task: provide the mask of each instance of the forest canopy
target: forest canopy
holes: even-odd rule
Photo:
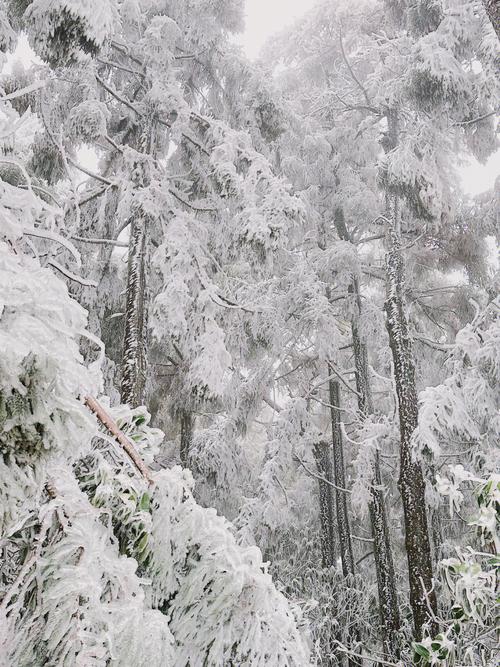
[[[247,59],[236,38],[245,28],[244,0],[0,0],[0,667],[409,667],[494,667],[498,664],[500,476],[500,276],[498,262],[500,176],[493,188],[473,197],[463,189],[460,168],[467,161],[482,165],[498,151],[500,16],[495,0],[321,0],[271,38],[255,61]],[[34,55],[28,65],[18,58],[23,48]]]

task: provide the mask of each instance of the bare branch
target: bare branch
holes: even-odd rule
[[[452,125],[456,126],[464,126],[477,123],[489,117],[496,115],[500,113],[500,109],[499,109],[492,111],[476,118],[464,121],[457,122]]]
[[[61,273],[67,278],[84,286],[91,287],[97,287],[97,282],[86,279],[78,275],[73,273],[64,267],[55,260],[50,258],[47,263],[47,264],[51,266],[57,270]]]

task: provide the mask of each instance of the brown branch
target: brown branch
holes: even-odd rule
[[[85,405],[96,415],[99,420],[108,430],[114,437],[134,464],[137,469],[151,486],[154,482],[152,473],[140,456],[133,444],[119,428],[115,421],[94,397],[90,396],[85,396]]]

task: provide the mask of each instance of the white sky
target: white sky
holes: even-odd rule
[[[244,34],[241,38],[241,42],[248,56],[253,59],[257,56],[266,39],[294,21],[315,4],[316,0],[246,0],[246,29]]]

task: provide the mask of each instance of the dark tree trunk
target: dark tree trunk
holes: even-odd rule
[[[400,619],[394,568],[386,511],[382,488],[379,454],[375,452],[373,464],[373,477],[370,492],[371,499],[369,509],[373,538],[380,614],[384,648],[387,654],[397,657],[397,633],[400,627]],[[351,324],[356,377],[356,386],[358,394],[358,408],[363,418],[374,413],[369,372],[367,348],[359,333],[359,320],[361,312],[361,298],[358,280],[354,279],[349,289],[354,298],[353,313]],[[351,240],[346,226],[342,209],[337,209],[334,216],[336,228],[340,238],[345,241]]]
[[[340,422],[340,399],[339,382],[330,379],[329,388],[333,449],[333,459],[334,481],[337,487],[335,492],[336,496],[336,509],[340,546],[340,552],[343,572],[344,576],[354,575],[354,562],[352,550],[352,545],[347,504],[347,494],[339,489],[346,489],[343,447],[343,441]]]
[[[380,614],[382,627],[384,650],[388,654],[398,658],[399,652],[397,634],[400,628],[400,619],[394,568],[385,504],[381,488],[382,484],[378,451],[375,454],[373,485],[371,489],[371,500],[369,507],[374,543],[374,553],[377,576],[377,582]]]
[[[433,617],[437,610],[437,602],[433,587],[433,574],[431,552],[427,521],[425,494],[425,482],[420,464],[413,459],[412,444],[412,436],[418,422],[418,400],[415,379],[415,366],[407,318],[404,307],[404,262],[401,249],[399,201],[397,195],[390,194],[388,198],[389,203],[387,217],[390,223],[386,266],[387,280],[387,295],[385,304],[386,322],[393,359],[396,389],[398,400],[400,431],[400,472],[399,485],[403,503],[405,527],[405,540],[408,563],[410,591],[410,602],[413,614],[416,639],[422,638],[425,624],[428,624],[431,636],[438,632]]]
[[[394,567],[385,505],[382,488],[379,454],[377,450],[374,455],[373,468],[373,478],[370,493],[371,500],[369,506],[373,538],[380,613],[385,651],[390,655],[397,656],[397,633],[400,627],[400,620]],[[373,412],[371,390],[369,382],[366,345],[360,340],[357,324],[353,321],[353,344],[355,357],[357,389],[359,395],[358,404],[361,414],[365,416]]]
[[[190,452],[192,443],[194,422],[192,414],[189,410],[182,410],[180,417],[180,424],[181,428],[180,439],[180,459],[183,466],[188,466]]]
[[[147,222],[144,216],[138,215],[131,223],[129,246],[127,286],[126,295],[125,330],[122,367],[121,396],[121,401],[135,407],[143,403],[146,374],[146,335],[147,327],[146,288],[146,238]]]
[[[499,40],[500,40],[500,0],[482,0],[482,3]]]
[[[333,449],[333,459],[334,481],[337,487],[335,494],[337,521],[340,545],[340,551],[343,575],[347,578],[354,578],[354,562],[347,503],[347,493],[341,489],[346,489],[342,431],[341,433],[339,382],[330,380],[329,388]],[[362,659],[348,656],[348,667],[361,667]],[[355,626],[351,631],[351,637],[355,645],[359,645],[360,639],[359,629]]]
[[[330,567],[335,565],[335,536],[333,487],[325,481],[320,479],[319,484],[320,517],[321,531],[322,563],[324,567]],[[331,447],[329,442],[321,441],[315,445],[314,452],[318,472],[320,476],[331,482],[333,481],[333,476],[331,454]]]

